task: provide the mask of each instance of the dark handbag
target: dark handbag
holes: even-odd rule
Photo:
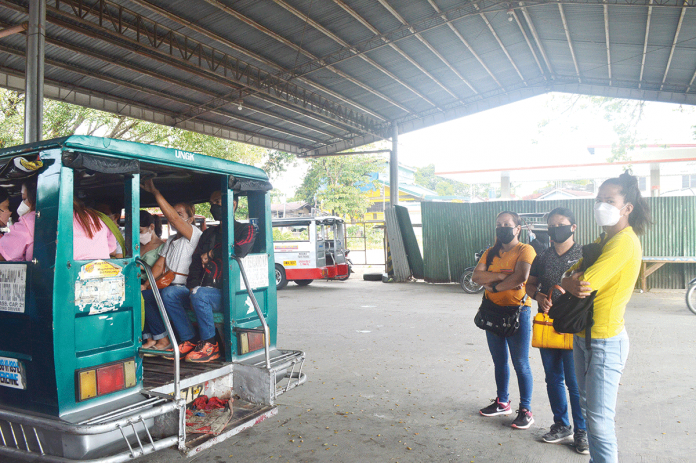
[[[514,335],[517,331],[520,324],[519,320],[522,306],[499,306],[487,299],[484,295],[481,305],[474,319],[476,326],[482,329],[502,337],[509,337]]]
[[[209,287],[221,289],[223,277],[223,266],[222,259],[215,256],[219,255],[222,248],[221,244],[215,244],[216,236],[213,234],[211,245],[213,246],[211,250],[213,255],[204,266],[204,270],[200,285],[203,287]]]

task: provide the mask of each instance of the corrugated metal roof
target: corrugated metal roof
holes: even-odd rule
[[[538,0],[515,4],[493,0],[465,1],[445,0],[47,0],[46,76],[50,97],[304,155],[328,154],[389,137],[392,122],[404,133],[546,92],[558,91],[696,104],[696,0]],[[22,34],[0,38],[0,84],[21,91],[25,44]],[[0,28],[27,21],[28,0],[4,0],[0,5]]]

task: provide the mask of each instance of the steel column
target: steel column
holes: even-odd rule
[[[392,147],[390,155],[390,177],[389,181],[390,189],[390,205],[394,206],[398,205],[399,193],[398,166],[398,124],[394,121],[391,126],[392,130]]]
[[[27,33],[27,44],[26,59],[25,100],[24,139],[25,143],[30,143],[42,140],[44,79],[44,58],[45,36],[46,7],[45,0],[29,0],[29,23]]]

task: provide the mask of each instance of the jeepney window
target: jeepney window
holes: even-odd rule
[[[309,241],[309,225],[282,226],[274,225],[273,228],[273,241]]]

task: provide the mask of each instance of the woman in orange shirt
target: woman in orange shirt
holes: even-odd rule
[[[531,266],[536,254],[532,246],[518,242],[521,229],[520,217],[515,212],[503,211],[496,218],[496,244],[484,253],[474,271],[473,281],[485,287],[485,297],[498,306],[523,306],[520,315],[519,328],[513,336],[503,337],[486,331],[488,345],[494,362],[497,396],[492,404],[480,410],[480,414],[484,416],[508,415],[512,413],[508,390],[509,377],[508,350],[518,379],[520,394],[520,403],[517,416],[511,426],[517,429],[528,429],[534,421],[531,410],[531,400],[533,385],[532,373],[529,363],[529,350],[531,338],[531,301],[525,297],[524,285],[529,275]]]

